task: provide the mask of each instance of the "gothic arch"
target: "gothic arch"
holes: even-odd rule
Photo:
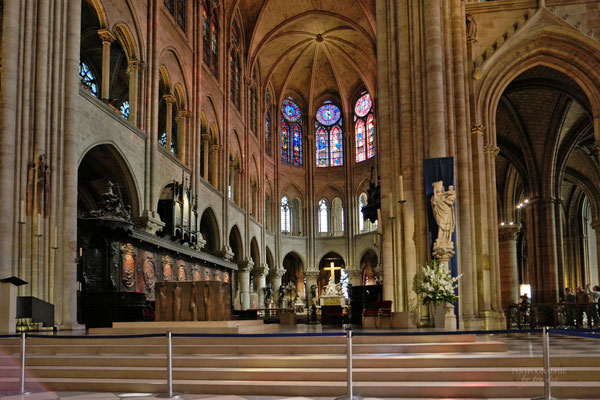
[[[234,254],[233,260],[238,263],[242,262],[244,258],[244,251],[242,237],[238,228],[237,225],[233,225],[230,231],[229,236],[229,244]]]
[[[212,208],[208,207],[203,212],[200,221],[200,232],[204,240],[206,240],[206,244],[203,249],[205,252],[214,254],[221,250],[220,239],[220,233],[218,221]]]
[[[77,208],[86,211],[91,211],[100,206],[102,195],[108,188],[108,181],[118,184],[121,188],[124,203],[131,206],[132,217],[138,216],[141,212],[141,207],[137,182],[132,172],[133,171],[127,159],[114,143],[101,143],[91,147],[84,152],[79,161],[78,174],[78,202],[81,201]]]

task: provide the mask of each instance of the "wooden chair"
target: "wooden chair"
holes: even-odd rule
[[[391,327],[391,313],[392,301],[386,300],[378,300],[373,303],[373,309],[364,310],[362,316],[363,328],[379,328],[383,326],[382,322],[388,322],[387,327]]]

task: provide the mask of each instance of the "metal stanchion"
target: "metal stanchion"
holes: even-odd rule
[[[551,396],[551,377],[549,349],[549,339],[548,328],[544,326],[542,334],[543,344],[543,350],[544,372],[543,370],[544,378],[544,396],[534,398],[533,400],[558,400]]]
[[[173,393],[173,376],[172,371],[173,367],[172,358],[172,332],[168,330],[167,335],[167,380],[168,392],[166,393],[157,395],[156,397],[161,398],[180,398],[182,393]]]
[[[21,336],[21,355],[20,378],[20,394],[22,395],[31,394],[31,392],[27,392],[25,389],[25,378],[26,356],[26,333],[22,331]]]
[[[346,346],[347,376],[347,395],[336,398],[336,400],[362,400],[362,397],[353,395],[353,389],[352,366],[352,330],[347,328],[346,333],[346,339],[347,337]]]

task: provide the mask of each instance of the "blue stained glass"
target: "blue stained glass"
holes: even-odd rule
[[[289,139],[289,128],[286,122],[282,120],[281,127],[281,162],[289,164],[290,162]]]
[[[360,119],[356,122],[355,127],[356,149],[356,162],[360,162],[365,160],[365,125],[364,120]]]
[[[328,134],[326,130],[322,127],[320,127],[317,132],[317,167],[325,167],[329,166],[328,158],[329,154],[328,149]]]
[[[266,154],[270,156],[271,154],[271,122],[270,113],[271,112],[267,111],[265,117],[265,144]]]
[[[167,142],[167,135],[165,131],[159,138],[159,144],[164,148],[168,147],[167,146],[166,144]]]
[[[372,158],[375,154],[375,135],[374,118],[372,114],[371,113],[367,119],[367,133],[368,137],[367,144],[368,142],[367,151],[367,158]]]
[[[328,126],[335,124],[340,118],[341,114],[340,109],[335,105],[330,103],[322,106],[318,109],[316,116],[317,120],[322,124]]]
[[[334,126],[330,132],[331,138],[331,145],[330,149],[331,153],[331,166],[338,166],[343,165],[342,136],[342,132],[339,126]]]
[[[96,80],[89,67],[86,63],[80,61],[79,68],[80,82],[88,88],[96,98],[98,94],[97,91],[97,87]]]
[[[355,114],[359,116],[359,117],[363,117],[367,115],[370,111],[372,107],[372,100],[370,94],[367,92],[358,99],[355,106]]]
[[[301,116],[300,110],[296,103],[294,103],[291,99],[287,99],[282,101],[282,112],[285,118],[290,122],[295,122],[299,120]]]
[[[293,128],[293,164],[298,166],[302,166],[302,132],[300,126],[296,123]]]
[[[120,109],[121,115],[124,117],[122,118],[128,119],[130,110],[129,102],[126,100],[121,104]]]

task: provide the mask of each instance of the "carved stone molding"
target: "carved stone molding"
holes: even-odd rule
[[[285,275],[286,271],[283,267],[275,269],[272,272],[273,275],[279,278],[281,278]],[[305,275],[306,277],[306,272]]]
[[[484,145],[483,148],[484,153],[492,155],[494,158],[499,154],[500,150],[501,149],[497,146],[491,145],[487,144],[489,145]]]
[[[116,39],[116,38],[109,30],[105,29],[100,29],[99,31],[98,29],[98,34],[102,41],[103,42],[113,43]]]
[[[133,246],[129,243],[125,243],[120,248],[121,252],[122,264],[122,281],[126,288],[131,288],[135,285],[135,252]]]
[[[475,135],[477,134],[481,134],[482,136],[485,134],[486,130],[485,126],[480,124],[476,124],[471,126],[471,134]]]
[[[508,225],[500,226],[498,230],[499,240],[501,242],[509,241],[513,241],[517,239],[521,227],[520,223],[516,225]]]

